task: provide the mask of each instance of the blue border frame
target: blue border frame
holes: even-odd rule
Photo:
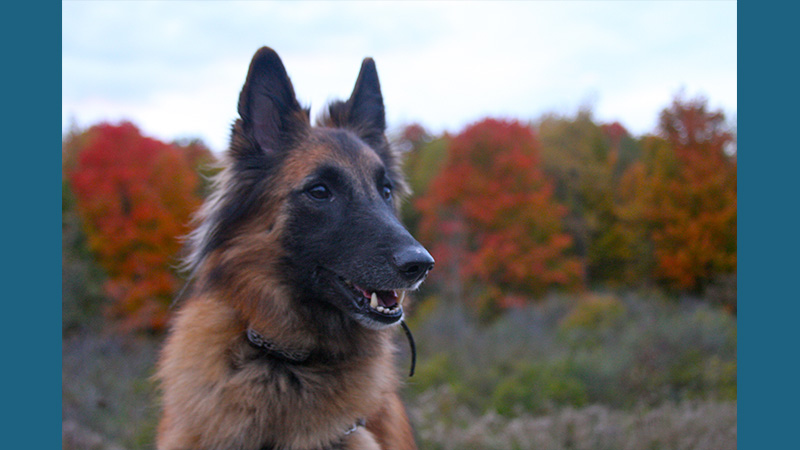
[[[774,8],[794,3],[770,3],[742,2],[738,5],[739,93],[739,128],[738,245],[739,277],[738,300],[739,337],[738,344],[738,443],[740,449],[773,448],[789,448],[797,440],[794,434],[798,415],[796,411],[800,397],[798,393],[797,349],[800,294],[797,283],[800,266],[797,261],[800,250],[797,218],[800,170],[800,149],[797,144],[798,94],[796,46],[796,15],[784,8]]]
[[[7,395],[5,429],[11,432],[2,437],[6,448],[60,448],[61,424],[61,305],[59,241],[60,181],[61,163],[55,152],[61,139],[60,120],[57,102],[60,97],[61,8],[57,2],[9,2],[4,7],[5,24],[0,29],[0,40],[3,44],[4,124],[3,128],[4,172],[2,177],[4,250],[3,289],[3,325],[0,329],[4,363],[3,384]]]

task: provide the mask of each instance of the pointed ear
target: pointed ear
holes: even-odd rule
[[[263,47],[255,53],[250,65],[246,81],[240,94],[238,109],[244,133],[257,143],[262,151],[268,153],[286,149],[295,139],[309,127],[307,114],[300,106],[296,98],[293,87],[282,62],[275,51],[267,47]]]
[[[349,112],[348,117],[350,123],[367,143],[378,147],[385,139],[384,133],[386,128],[384,105],[375,63],[372,58],[365,58],[362,63],[360,71],[353,91],[346,104]]]

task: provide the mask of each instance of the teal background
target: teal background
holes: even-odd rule
[[[59,241],[60,163],[55,153],[61,134],[59,122],[61,22],[59,2],[11,2],[4,5],[0,30],[2,78],[2,149],[4,170],[0,179],[2,198],[2,281],[0,341],[2,345],[3,448],[60,449],[61,421],[61,382],[59,377],[61,362],[61,306]]]
[[[738,376],[739,386],[738,409],[738,449],[790,448],[789,442],[796,442],[798,391],[798,305],[800,298],[797,288],[799,241],[797,234],[800,185],[798,176],[799,148],[792,136],[797,129],[798,96],[796,58],[791,56],[797,37],[794,30],[797,5],[786,2],[739,2],[739,108],[742,112],[738,118],[739,215],[738,227],[739,295]]]

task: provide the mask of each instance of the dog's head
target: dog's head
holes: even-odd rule
[[[406,291],[417,288],[434,265],[433,257],[404,229],[397,216],[398,205],[407,188],[400,169],[399,157],[390,147],[386,138],[384,105],[374,61],[365,58],[350,99],[332,103],[317,127],[311,127],[308,110],[301,108],[281,60],[271,48],[262,48],[254,56],[238,103],[239,118],[234,126],[225,167],[217,181],[216,190],[200,215],[200,225],[190,239],[193,251],[189,261],[194,270],[205,264],[206,284],[225,284],[229,289],[258,291],[259,285],[282,286],[304,305],[350,317],[366,327],[377,329],[399,322],[403,316],[402,304]]]

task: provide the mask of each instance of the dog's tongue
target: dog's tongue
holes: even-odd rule
[[[377,290],[372,292],[359,287],[358,288],[364,297],[371,300],[373,293],[377,298],[377,305],[382,306],[388,308],[392,308],[397,305],[399,301],[398,298],[397,291],[392,290],[386,291]]]
[[[379,302],[382,306],[391,308],[397,305],[397,296],[395,291],[376,291],[378,298]]]
[[[378,300],[378,305],[389,308],[391,308],[398,304],[398,299],[396,291],[381,291],[379,290],[374,292]],[[361,290],[363,296],[368,299],[372,297],[372,292],[366,290],[362,288],[358,288]]]

